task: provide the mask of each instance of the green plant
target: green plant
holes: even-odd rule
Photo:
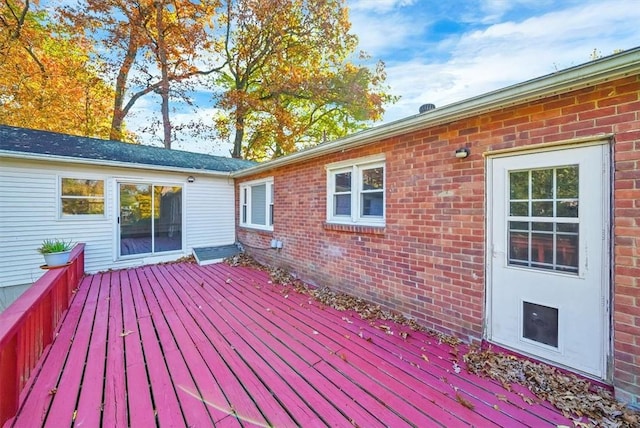
[[[73,244],[71,240],[67,241],[60,239],[55,238],[53,239],[45,239],[42,243],[41,247],[36,250],[42,254],[46,254],[53,253],[69,251],[73,248]]]

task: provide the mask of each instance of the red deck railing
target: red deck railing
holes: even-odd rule
[[[72,252],[69,264],[64,267],[49,270],[0,315],[0,375],[2,390],[0,394],[0,426],[15,415],[18,409],[20,394],[44,350],[52,341],[54,332],[68,306],[72,295],[84,274],[84,244],[77,244]]]

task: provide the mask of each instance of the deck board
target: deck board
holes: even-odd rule
[[[137,281],[133,270],[128,271],[122,270],[119,275],[122,284],[123,316],[123,334],[129,333],[123,339],[124,344],[126,393],[128,409],[129,425],[146,426],[155,426],[155,410],[153,404],[149,378],[147,374],[147,363],[143,349],[142,336],[134,303],[134,289],[140,291],[140,285]]]
[[[521,395],[532,398],[528,391],[515,387],[508,392],[495,382],[455,369],[467,347],[461,344],[455,349],[424,332],[414,332],[390,321],[365,321],[353,312],[330,309],[284,286],[271,284],[267,273],[244,267],[232,267],[222,264],[202,266],[189,263],[166,264],[102,273],[84,278],[51,346],[47,349],[22,394],[19,414],[5,426],[229,426],[312,426],[527,427],[552,427],[573,424],[547,403],[526,404]],[[473,405],[473,410],[460,403],[460,397]]]

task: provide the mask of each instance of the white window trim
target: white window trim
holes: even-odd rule
[[[386,164],[384,155],[376,155],[367,157],[338,162],[326,165],[327,177],[327,192],[326,215],[327,223],[352,225],[375,226],[381,227],[385,225],[386,217],[386,188],[387,184],[386,175]],[[362,170],[375,168],[382,167],[384,184],[383,189],[383,213],[381,217],[365,216],[360,215],[361,211],[362,179]],[[344,172],[351,172],[352,181],[351,186],[351,216],[334,215],[334,204],[335,174]]]
[[[274,181],[273,176],[261,179],[245,182],[240,184],[239,191],[239,222],[240,226],[249,228],[269,231],[273,231],[273,226],[274,220],[272,217],[273,210],[271,208],[274,204]],[[266,225],[256,224],[252,223],[250,218],[252,210],[251,199],[251,190],[253,186],[264,184],[266,185],[265,194],[265,217],[267,223]],[[247,222],[244,221],[243,208],[246,204]],[[246,200],[245,197],[245,191],[246,193]]]
[[[57,216],[59,220],[71,221],[86,220],[95,220],[106,219],[108,207],[107,206],[107,190],[108,182],[107,177],[82,174],[59,174],[57,177],[57,191],[56,206]],[[102,198],[103,202],[103,214],[64,214],[62,211],[62,201],[63,197],[62,192],[62,179],[89,180],[103,181],[103,194]]]

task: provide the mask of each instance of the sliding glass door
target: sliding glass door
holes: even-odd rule
[[[120,203],[119,224],[119,238],[120,256],[126,256],[142,254],[151,254],[182,250],[182,186],[155,185],[150,183],[119,183],[119,199]]]

